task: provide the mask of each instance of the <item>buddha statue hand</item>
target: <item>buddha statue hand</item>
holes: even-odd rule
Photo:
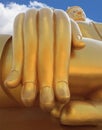
[[[69,101],[70,97],[69,86],[68,82],[70,53],[71,47],[71,43],[73,43],[72,49],[80,49],[84,47],[85,45],[83,41],[82,40],[82,35],[78,26],[73,20],[69,19],[68,15],[63,11],[61,10],[54,10],[54,13],[51,9],[45,8],[46,9],[34,10],[30,10],[25,14],[24,25],[24,70],[23,81],[24,85],[22,89],[22,94],[21,96],[23,101],[25,105],[32,104],[37,94],[38,87],[36,86],[39,86],[40,91],[40,104],[42,108],[52,109],[55,104],[55,97],[59,103],[64,104]],[[76,37],[80,35],[81,39],[78,37]],[[46,17],[46,21],[44,20]],[[32,18],[32,23],[31,21]],[[47,57],[47,62],[46,60]]]
[[[55,104],[55,99],[62,104],[68,102],[70,98],[69,86],[68,80],[69,62],[70,58],[71,42],[71,22],[66,12],[57,9],[53,11],[52,9],[48,8],[43,8],[39,10],[33,9],[29,10],[25,13],[26,14],[22,13],[16,16],[14,24],[13,41],[13,59],[11,71],[9,75],[6,79],[5,82],[5,86],[11,88],[16,87],[19,83],[19,81],[23,83],[23,85],[21,93],[21,98],[25,106],[32,106],[36,97],[36,96],[39,92],[40,96],[40,104],[42,108],[47,109],[52,109]]]
[[[70,97],[70,95],[68,85],[68,73],[70,56],[71,44],[72,42],[72,48],[79,49],[84,47],[85,45],[82,41],[82,35],[78,26],[73,20],[69,19],[68,15],[63,11],[61,10],[54,10],[54,12],[50,9],[46,8],[38,10],[32,9],[28,11],[24,14],[24,13],[19,14],[15,19],[14,25],[13,40],[13,57],[12,68],[10,73],[6,79],[5,82],[5,86],[12,87],[16,87],[22,79],[23,85],[21,95],[22,100],[26,106],[31,106],[36,97],[38,89],[39,91],[40,89],[40,104],[47,104],[44,106],[51,107],[52,108],[54,104],[54,98],[56,97],[58,101],[63,102],[61,103],[68,101]],[[41,87],[40,88],[39,90],[37,86]],[[23,76],[22,73],[22,69],[23,71]],[[42,107],[45,105],[41,105]],[[47,57],[47,62],[46,60]]]
[[[22,50],[23,54],[23,59],[24,63],[20,62],[22,70],[21,76],[20,80],[23,84],[21,95],[23,103],[27,106],[31,106],[33,103],[38,93],[40,94],[40,103],[41,107],[48,110],[53,108],[54,105],[55,107],[51,112],[54,116],[59,117],[62,124],[67,125],[87,125],[100,123],[102,120],[102,62],[100,59],[100,55],[102,55],[102,43],[96,40],[85,38],[80,39],[80,37],[71,37],[72,35],[76,35],[82,33],[76,29],[79,29],[75,22],[71,21],[67,14],[61,10],[54,10],[54,12],[50,9],[46,8],[38,10],[30,10],[25,13],[27,14],[21,14],[16,17],[19,20],[15,20],[15,32],[17,32],[17,39],[16,38],[16,34],[13,38],[19,41],[19,43],[25,48]],[[73,41],[73,48],[79,45],[79,48],[83,48],[80,51],[74,50],[74,56],[70,55],[71,45],[71,41]],[[86,43],[84,48],[80,46],[80,42]],[[18,59],[16,64],[18,67],[19,61],[19,55],[15,55]],[[20,52],[14,48],[13,52],[16,54]],[[75,24],[73,26],[76,30],[72,29],[72,34],[71,31],[71,24]],[[16,85],[12,83],[12,87],[15,87]],[[16,66],[12,67],[15,71]],[[71,93],[71,97],[70,102],[68,102],[70,97]],[[68,84],[70,84],[70,93],[69,88]],[[55,101],[58,102],[55,105]],[[69,59],[70,61],[70,67],[69,64]],[[14,47],[15,45],[13,41]],[[19,44],[15,44],[18,46]],[[7,69],[7,65],[5,68]],[[9,87],[9,83],[7,87]]]

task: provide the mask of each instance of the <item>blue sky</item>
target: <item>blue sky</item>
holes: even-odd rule
[[[88,17],[96,21],[101,22],[102,22],[102,0],[36,0],[36,1],[44,3],[48,5],[49,6],[51,6],[55,8],[60,8],[66,10],[67,6],[79,5],[80,6],[83,8],[87,16]],[[29,4],[29,1],[29,0],[0,0],[0,2],[5,3],[3,4],[8,4],[10,2],[15,2],[21,4],[27,4],[25,5]],[[34,1],[35,0],[31,0],[30,1]]]
[[[81,6],[85,12],[87,17],[88,18],[97,22],[101,22],[102,24],[102,0],[0,0],[0,34],[5,34],[3,33],[12,34],[13,28],[14,19],[17,14],[23,12],[27,11],[29,8],[34,7],[44,7],[49,6],[55,8],[66,10],[68,8],[66,7],[73,6]]]

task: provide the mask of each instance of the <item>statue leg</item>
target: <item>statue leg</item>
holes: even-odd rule
[[[37,75],[36,71],[37,67],[37,43],[38,45],[37,36],[37,10],[33,9],[28,11],[27,11],[25,15],[24,21],[24,25],[23,28],[24,26],[23,32],[24,30],[24,60],[23,77],[23,87],[21,92],[21,96],[23,103],[27,106],[32,106],[37,93],[37,84],[35,83],[37,83],[36,79],[37,81],[37,76],[35,75]]]
[[[14,25],[13,40],[13,59],[12,66],[11,70],[4,83],[5,83],[5,86],[12,87],[16,87],[19,83],[21,79],[22,68],[23,62],[23,24],[24,14],[22,13],[18,15],[15,19]]]

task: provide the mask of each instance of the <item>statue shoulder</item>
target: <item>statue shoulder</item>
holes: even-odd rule
[[[91,22],[87,21],[77,21],[77,24],[80,26],[90,26]]]
[[[102,32],[102,23],[100,22],[94,22],[93,20],[93,22],[99,30],[100,28],[101,30],[100,31]]]
[[[77,21],[77,24],[80,26],[89,26],[93,23],[98,26],[102,26],[102,23],[101,22],[91,21]]]
[[[97,25],[101,25],[102,27],[102,22],[100,22],[92,21]]]

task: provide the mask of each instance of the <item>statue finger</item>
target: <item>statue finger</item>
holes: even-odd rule
[[[38,40],[37,36],[38,32],[37,31],[37,10],[33,9],[30,10],[25,13],[24,24],[23,28],[24,26],[23,32],[24,30],[24,59],[23,76],[23,85],[21,93],[21,97],[23,102],[26,106],[32,106],[36,97],[37,93],[37,86],[36,82],[37,78],[36,74],[37,70],[36,72],[37,66],[37,46],[38,48],[37,41],[38,43],[37,38]]]
[[[85,47],[85,44],[82,39],[82,34],[78,25],[75,21],[71,19],[71,23],[72,33],[72,47],[75,49],[81,49]]]
[[[60,118],[60,115],[62,110],[66,104],[64,103],[57,102],[54,107],[50,112],[51,115],[56,118]]]
[[[56,24],[55,29],[55,54],[54,71],[54,85],[55,95],[58,101],[63,102],[61,103],[68,101],[69,101],[70,97],[69,86],[68,87],[69,83],[68,81],[69,71],[70,54],[71,48],[71,25],[70,20],[66,13],[64,11],[60,10],[56,10],[54,11],[55,17],[55,26]]]
[[[40,89],[40,104],[42,108],[50,110],[48,109],[51,109],[54,105],[54,100],[53,83],[53,72],[54,56],[54,52],[53,54],[54,46],[54,31],[53,24],[54,26],[53,15],[53,11],[51,9],[47,8],[44,8],[39,10],[39,19],[38,17],[39,21],[38,25],[39,31],[39,40],[38,57],[38,77]]]
[[[14,22],[14,26],[13,37],[13,44],[12,42],[13,50],[13,59],[12,66],[11,70],[4,83],[5,85],[6,86],[10,88],[15,87],[20,83],[22,70],[23,60],[23,27],[24,13],[20,13],[22,14],[17,15]]]

